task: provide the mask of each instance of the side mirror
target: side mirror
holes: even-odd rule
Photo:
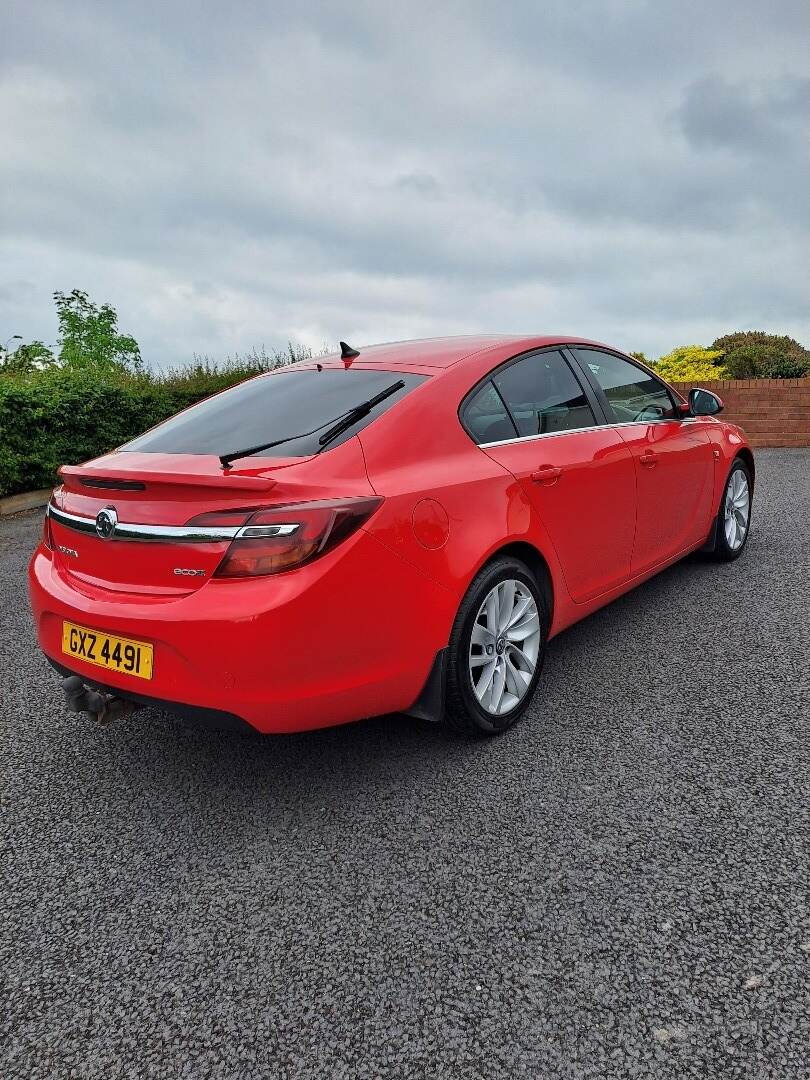
[[[693,388],[689,393],[689,411],[692,416],[706,416],[715,415],[721,412],[724,407],[723,401],[715,394],[710,391],[700,388]]]

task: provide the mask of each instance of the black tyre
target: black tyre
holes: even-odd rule
[[[735,560],[741,555],[746,545],[750,534],[752,485],[750,470],[742,458],[736,458],[729,473],[721,500],[715,527],[715,548],[711,554],[715,560],[726,562]]]
[[[447,666],[445,725],[453,731],[467,735],[489,736],[501,733],[514,725],[528,707],[542,669],[549,622],[547,606],[534,576],[525,564],[513,557],[501,557],[483,567],[471,584],[459,609],[450,638]]]

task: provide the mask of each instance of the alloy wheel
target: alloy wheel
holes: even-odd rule
[[[726,543],[731,551],[737,551],[743,544],[748,530],[750,513],[750,491],[747,477],[743,469],[737,468],[731,475],[726,489],[724,505],[724,527]]]
[[[531,591],[524,582],[514,578],[508,578],[494,586],[482,603],[473,626],[469,651],[469,667],[473,690],[480,705],[488,713],[499,716],[508,713],[518,705],[527,693],[537,666],[541,639],[541,626],[537,604]]]

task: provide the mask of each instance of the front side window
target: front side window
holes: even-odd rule
[[[637,366],[618,356],[598,350],[576,347],[574,351],[580,363],[590,371],[605,394],[615,422],[645,422],[676,418],[675,407],[671,396],[664,385]]]
[[[296,438],[256,454],[261,457],[285,457],[308,456],[320,452],[319,437],[335,419],[399,381],[405,385],[375,406],[368,415],[362,418],[328,444],[328,450],[352,437],[397,403],[427,376],[374,369],[324,369],[285,370],[246,381],[173,417],[123,446],[121,450],[172,454],[219,455],[279,439]]]
[[[559,352],[544,352],[530,355],[508,366],[494,375],[492,381],[505,402],[522,437],[562,432],[595,426],[596,420],[584,392],[568,364]]]

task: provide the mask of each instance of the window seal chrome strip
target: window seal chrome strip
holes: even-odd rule
[[[562,431],[554,432],[547,432],[529,435],[514,437],[509,439],[477,444],[481,449],[515,443],[531,441],[553,437],[573,434],[592,431],[599,429],[603,429],[608,425],[598,425],[594,424],[587,427],[567,429]]]
[[[539,433],[535,435],[520,436],[502,440],[476,444],[482,449],[549,438],[594,431],[655,424],[674,423],[682,424],[695,422],[697,417],[687,418],[667,418],[652,420],[619,422],[611,424],[596,424],[585,427],[568,429],[560,431]]]

